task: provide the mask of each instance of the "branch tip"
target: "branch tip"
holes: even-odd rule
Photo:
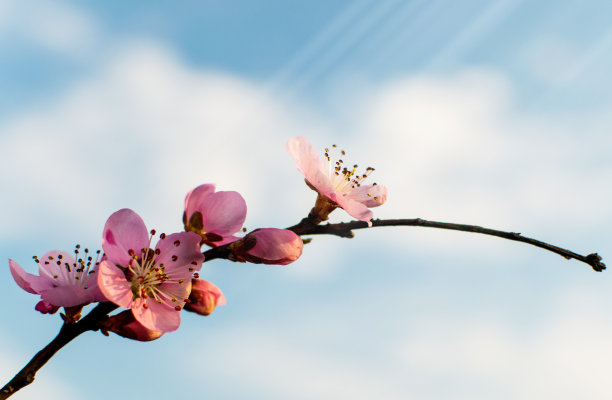
[[[586,262],[592,267],[594,271],[601,272],[606,269],[605,265],[602,261],[602,257],[600,256],[596,253],[592,253],[586,256]]]

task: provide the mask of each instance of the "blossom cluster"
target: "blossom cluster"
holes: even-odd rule
[[[236,191],[217,191],[214,184],[207,183],[193,188],[185,197],[183,219],[184,231],[167,234],[149,230],[140,216],[132,209],[121,209],[110,215],[102,231],[101,243],[102,251],[91,252],[77,245],[73,254],[62,251],[54,250],[34,259],[38,265],[38,275],[28,273],[14,261],[9,259],[9,267],[14,280],[24,291],[41,296],[34,309],[45,314],[53,314],[62,306],[67,313],[61,315],[67,323],[78,320],[82,307],[90,303],[110,302],[125,310],[106,318],[100,325],[103,332],[112,332],[127,338],[143,341],[153,340],[179,328],[182,310],[209,316],[217,307],[226,303],[225,296],[217,286],[198,277],[205,259],[204,247],[226,249],[226,258],[233,261],[273,265],[286,265],[298,259],[302,253],[303,240],[292,229],[264,228],[256,229],[241,237],[236,235],[243,230],[247,209],[245,199]],[[317,192],[317,200],[307,219],[314,225],[324,221],[334,209],[341,208],[356,219],[370,223],[373,214],[369,208],[383,204],[387,197],[387,188],[379,185],[361,185],[374,168],[369,168],[362,175],[356,174],[357,166],[346,168],[342,159],[332,161],[332,150],[325,149],[324,158],[319,157],[312,146],[304,137],[289,139],[286,147],[309,187]]]

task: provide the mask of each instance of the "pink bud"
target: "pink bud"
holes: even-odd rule
[[[47,302],[48,301],[41,300],[36,304],[35,309],[35,310],[40,312],[44,314],[53,314],[58,311],[59,307],[53,305]]]
[[[230,246],[236,257],[237,261],[275,265],[285,265],[294,261],[299,258],[302,252],[303,242],[301,238],[293,232],[289,230],[273,228],[265,228],[263,229],[258,229],[248,234],[241,240]]]
[[[225,297],[219,288],[210,282],[200,279],[192,279],[192,289],[189,298],[189,302],[185,304],[184,309],[198,314],[207,316],[211,314],[217,306],[225,305],[226,301]]]
[[[154,331],[145,327],[136,320],[133,315],[131,310],[126,310],[110,317],[108,319],[101,323],[103,331],[110,331],[120,336],[130,339],[140,341],[151,341],[157,339],[163,335],[163,332]]]

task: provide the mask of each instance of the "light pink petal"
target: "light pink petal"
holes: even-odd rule
[[[60,307],[69,307],[91,303],[91,296],[89,291],[80,286],[71,285],[69,286],[60,286],[46,290],[41,295],[42,299],[53,305]]]
[[[346,197],[338,196],[336,201],[339,205],[342,208],[350,215],[355,218],[362,221],[367,222],[371,225],[371,220],[373,217],[373,212],[365,205],[361,203]]]
[[[71,284],[70,279],[73,275],[74,270],[77,268],[75,259],[68,253],[63,251],[53,250],[46,253],[40,258],[39,265],[39,275],[49,280],[55,284],[63,285],[67,284]]]
[[[172,308],[178,306],[182,307],[184,304],[184,300],[188,298],[192,288],[191,284],[192,280],[190,276],[188,278],[184,280],[182,284],[177,282],[178,283],[172,283],[166,282],[159,286],[158,289],[160,293],[158,294],[159,298],[163,300],[166,305]],[[176,301],[172,301],[172,299],[176,299]]]
[[[132,309],[135,319],[148,329],[159,332],[171,332],[177,330],[180,324],[180,312],[164,304],[160,304],[151,298],[143,299],[139,298],[134,301]],[[144,303],[148,306],[145,308]]]
[[[98,267],[97,278],[98,287],[107,300],[125,308],[130,308],[133,296],[130,284],[126,279],[122,270],[110,262],[108,261],[102,261]]]
[[[248,235],[253,235],[257,238],[255,247],[247,251],[249,255],[259,258],[263,264],[275,264],[286,265],[296,260],[301,255],[302,251],[303,243],[300,237],[293,232],[285,229],[269,228],[264,228],[252,232]]]
[[[241,229],[246,218],[247,208],[246,203],[242,196],[237,192],[233,191],[221,191],[210,195],[203,199],[196,209],[202,213],[203,221],[203,228],[204,232],[210,232],[222,236],[232,235]]]
[[[186,195],[185,202],[185,212],[188,220],[195,211],[197,211],[198,206],[204,198],[215,192],[215,184],[203,184],[193,189]]]
[[[325,167],[325,163],[321,157],[315,150],[308,140],[303,137],[297,137],[289,140],[286,145],[286,149],[294,160],[297,168],[304,176],[309,183],[316,188],[318,192],[328,197],[335,191]]]
[[[148,248],[149,242],[149,233],[144,222],[139,215],[129,209],[121,209],[110,216],[105,225],[102,238],[102,246],[107,258],[114,263],[126,267],[130,259],[129,250],[132,249],[138,254],[142,248]]]
[[[51,283],[47,280],[42,279],[38,276],[25,272],[25,270],[14,261],[9,258],[9,263],[10,271],[17,285],[27,292],[34,294],[40,294],[34,287],[38,289],[45,289],[51,287]]]
[[[90,286],[87,290],[89,291],[90,299],[91,302],[104,302],[108,301],[107,297],[104,295],[100,289],[97,284],[97,280],[96,278],[95,285]]]
[[[368,207],[376,207],[381,205],[385,203],[387,199],[388,192],[386,187],[381,185],[363,185],[352,190],[348,193],[346,197],[361,203]]]
[[[156,248],[160,253],[156,259],[156,265],[164,264],[166,273],[170,274],[174,277],[187,277],[195,271],[200,271],[204,257],[200,250],[200,244],[201,236],[192,232],[182,232],[168,235],[165,238],[158,241]],[[190,267],[193,270],[189,271]]]

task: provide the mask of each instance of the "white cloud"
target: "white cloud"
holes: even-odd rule
[[[71,226],[71,240],[95,240],[107,215],[119,208],[132,207],[159,230],[180,229],[181,201],[187,190],[202,182],[216,182],[221,190],[237,190],[245,196],[249,207],[248,228],[294,224],[310,210],[314,196],[304,185],[283,147],[289,136],[305,135],[320,148],[332,142],[342,142],[331,127],[354,133],[349,137],[347,161],[376,166],[374,180],[390,187],[389,203],[375,210],[376,217],[415,217],[478,224],[535,236],[547,230],[558,231],[557,226],[594,223],[611,215],[608,205],[612,189],[599,183],[612,179],[612,167],[605,157],[612,143],[599,135],[593,117],[605,123],[605,112],[564,118],[537,118],[513,108],[512,84],[491,70],[469,70],[446,77],[416,76],[398,79],[364,92],[359,101],[347,101],[339,115],[354,115],[352,122],[320,117],[304,104],[289,103],[257,84],[225,74],[191,68],[166,49],[148,42],[125,42],[93,76],[76,81],[49,104],[40,105],[3,124],[0,142],[7,155],[1,162],[14,173],[0,178],[8,194],[1,219],[11,236],[26,235],[31,227],[22,221],[41,221],[40,233],[49,235],[59,226]],[[427,234],[412,237],[416,246],[439,246],[440,236]],[[448,246],[461,249],[473,236],[454,233]],[[375,238],[403,243],[406,238],[388,229]],[[500,241],[491,240],[485,251],[496,254],[508,247]],[[575,133],[581,122],[592,130]],[[340,210],[334,218],[348,219]],[[603,160],[596,165],[588,160]]]
[[[606,309],[596,302],[602,298],[588,294],[588,290],[577,290],[571,293],[564,293],[555,303],[552,315],[529,325],[523,325],[500,314],[496,319],[487,321],[481,317],[439,321],[428,319],[415,322],[413,333],[397,353],[403,360],[403,366],[413,381],[423,383],[431,394],[437,392],[437,398],[503,398],[513,399],[538,398],[574,399],[578,397],[593,399],[607,399],[612,393],[607,381],[607,366],[612,355],[608,339],[612,331],[612,319]],[[448,383],[442,392],[431,388],[443,379]]]
[[[53,373],[52,369],[47,366],[37,374],[36,382],[27,386],[15,394],[15,398],[26,400],[49,399],[79,399],[83,398],[82,394],[78,393],[73,384],[64,378]],[[9,381],[29,360],[29,359],[16,355],[19,353],[24,354],[28,353],[5,338],[1,338],[3,344],[0,348],[0,381],[3,385]]]
[[[18,41],[35,44],[47,50],[59,53],[64,56],[76,56],[86,54],[91,55],[96,52],[93,47],[97,45],[100,38],[100,33],[95,20],[81,10],[73,7],[63,1],[1,0],[0,5],[0,44],[10,44]]]

